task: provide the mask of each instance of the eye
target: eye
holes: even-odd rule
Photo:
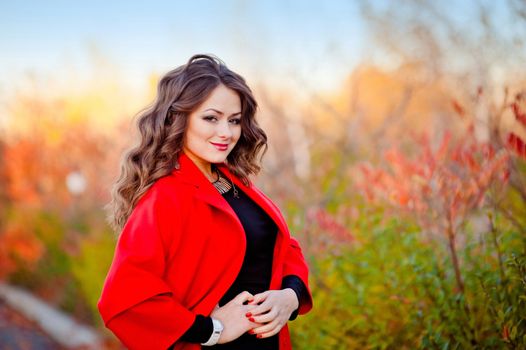
[[[204,116],[203,119],[204,120],[211,122],[213,122],[217,121],[217,118],[215,116],[209,115],[211,116]]]
[[[235,125],[239,125],[241,122],[241,118],[232,118],[234,119],[230,119],[229,122]]]

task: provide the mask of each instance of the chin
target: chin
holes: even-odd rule
[[[214,164],[220,163],[224,163],[226,160],[228,156],[229,155],[218,155],[216,156],[212,156],[207,159],[210,163],[216,163]]]

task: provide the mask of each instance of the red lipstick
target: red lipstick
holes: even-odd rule
[[[216,147],[219,151],[226,151],[228,148],[228,144],[214,143],[211,142],[212,145]]]

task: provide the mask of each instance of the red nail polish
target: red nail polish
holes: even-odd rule
[[[246,317],[251,317],[252,315],[249,311],[247,314],[246,312]]]
[[[255,334],[253,330],[249,330],[248,333],[252,335]]]
[[[249,321],[254,322],[255,322],[254,318],[250,317],[249,320]]]
[[[258,338],[262,338],[262,335],[258,334],[257,337]]]

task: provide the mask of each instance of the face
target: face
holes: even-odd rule
[[[184,144],[183,149],[186,154],[205,174],[210,175],[212,163],[220,163],[224,162],[229,154],[235,146],[241,135],[241,102],[237,93],[233,90],[221,85],[215,88],[207,99],[189,115],[187,127],[184,137]]]

